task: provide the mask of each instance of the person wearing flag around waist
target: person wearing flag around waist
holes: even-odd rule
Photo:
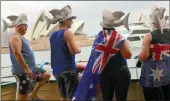
[[[53,70],[53,74],[56,79],[57,82],[59,87],[59,91],[61,96],[61,100],[71,100],[73,94],[79,82],[78,79],[78,75],[75,60],[75,54],[77,54],[81,52],[81,49],[75,44],[74,37],[73,33],[68,29],[70,29],[73,22],[72,20],[76,18],[76,16],[72,16],[72,10],[70,6],[68,5],[67,5],[60,10],[56,9],[51,10],[50,13],[53,15],[53,19],[50,19],[46,17],[47,23],[47,30],[50,26],[50,24],[59,22],[59,29],[56,29],[56,31],[52,32],[50,38],[51,56],[51,66]]]
[[[142,84],[145,100],[170,100],[170,33],[169,35],[170,31],[169,28],[166,27],[166,23],[164,15],[165,10],[167,10],[163,7],[160,7],[154,6],[152,9],[150,16],[151,28],[152,26],[153,31],[149,33],[147,33],[144,37],[143,46],[140,53],[138,58],[142,63],[140,79],[139,82],[141,86]]]

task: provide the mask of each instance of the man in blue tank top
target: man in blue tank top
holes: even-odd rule
[[[28,93],[30,93],[29,97],[33,100],[40,100],[37,95],[37,93],[41,86],[45,84],[49,79],[51,74],[42,69],[36,67],[34,54],[30,47],[29,41],[26,39],[24,37],[25,34],[27,29],[27,17],[25,13],[22,14],[18,16],[8,16],[7,18],[11,20],[12,24],[11,26],[15,27],[15,29],[16,33],[10,37],[9,41],[10,59],[11,57],[12,67],[12,74],[17,76],[19,79],[19,85],[20,83],[19,90],[19,95],[17,100],[21,100],[26,101]],[[34,80],[37,82],[38,82],[35,87],[34,89],[32,84]]]
[[[81,52],[80,48],[75,44],[74,37],[73,33],[69,30],[67,29],[71,28],[72,20],[76,18],[75,16],[71,16],[72,9],[71,8],[69,5],[67,5],[60,10],[56,9],[51,10],[50,12],[53,16],[54,17],[52,21],[49,21],[50,19],[46,17],[48,25],[47,25],[49,28],[50,22],[54,24],[55,23],[59,22],[59,29],[57,29],[57,31],[52,32],[50,37],[51,55],[51,68],[53,69],[53,73],[55,77],[58,84],[61,97],[62,100],[69,100],[71,99],[78,84],[77,71],[76,65],[75,62],[75,54],[77,54]]]
[[[157,6],[154,6],[150,15],[151,25],[151,26],[153,30],[152,32],[148,33],[144,36],[143,46],[139,55],[139,60],[142,62],[140,79],[139,82],[141,86],[142,84],[145,100],[156,100],[154,101],[161,100],[165,100],[169,101],[170,99],[170,31],[167,27],[165,21],[166,23],[164,16],[165,8],[163,7],[158,8]]]

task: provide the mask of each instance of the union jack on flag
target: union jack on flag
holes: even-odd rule
[[[105,66],[110,58],[116,54],[123,45],[125,41],[123,38],[117,31],[113,30],[102,30],[104,31],[100,31],[95,40],[93,44],[93,45],[90,57],[85,70],[78,86],[73,96],[72,100],[94,100],[96,99],[98,83],[99,83],[100,75],[102,71],[105,67]]]
[[[164,86],[168,84],[170,84],[170,44],[151,44],[150,51],[151,49],[151,56],[153,57],[148,57],[150,58],[146,60],[148,61],[144,61],[142,66],[140,79],[139,82],[142,86],[149,87],[157,87]]]
[[[166,44],[151,44],[151,48],[150,48],[153,55],[153,57],[152,55],[153,60],[162,60],[163,59],[163,55],[168,56],[166,57],[170,57],[170,45]]]

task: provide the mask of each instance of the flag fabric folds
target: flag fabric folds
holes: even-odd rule
[[[143,62],[141,70],[141,74],[139,82],[142,86],[149,87],[158,87],[163,86],[169,84],[170,84],[170,45],[168,44],[151,44],[150,49],[151,53],[152,53],[150,57],[145,61]]]
[[[98,35],[97,35],[92,47],[91,54],[90,56],[85,70],[79,84],[73,96],[72,100],[95,100],[97,95],[97,90],[98,86],[97,86],[99,82],[100,76],[101,73],[110,58],[111,57],[115,55],[123,45],[125,41],[123,38],[117,31],[113,30],[102,30],[104,31],[100,31]]]

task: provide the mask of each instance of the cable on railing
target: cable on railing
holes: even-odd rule
[[[44,65],[48,65],[52,63],[48,62],[42,62],[39,64],[35,64],[38,66],[40,66],[40,68]],[[81,62],[89,62],[85,60],[78,60],[80,61],[76,61],[76,63]],[[7,66],[1,67],[1,69],[6,68],[11,68],[11,64],[10,66]]]
[[[8,75],[10,76],[1,76],[1,78],[10,78],[14,77],[16,80],[17,85],[16,83],[17,86],[16,89],[16,95],[15,100],[19,99],[18,98],[19,88],[19,78],[17,76],[13,75]]]

